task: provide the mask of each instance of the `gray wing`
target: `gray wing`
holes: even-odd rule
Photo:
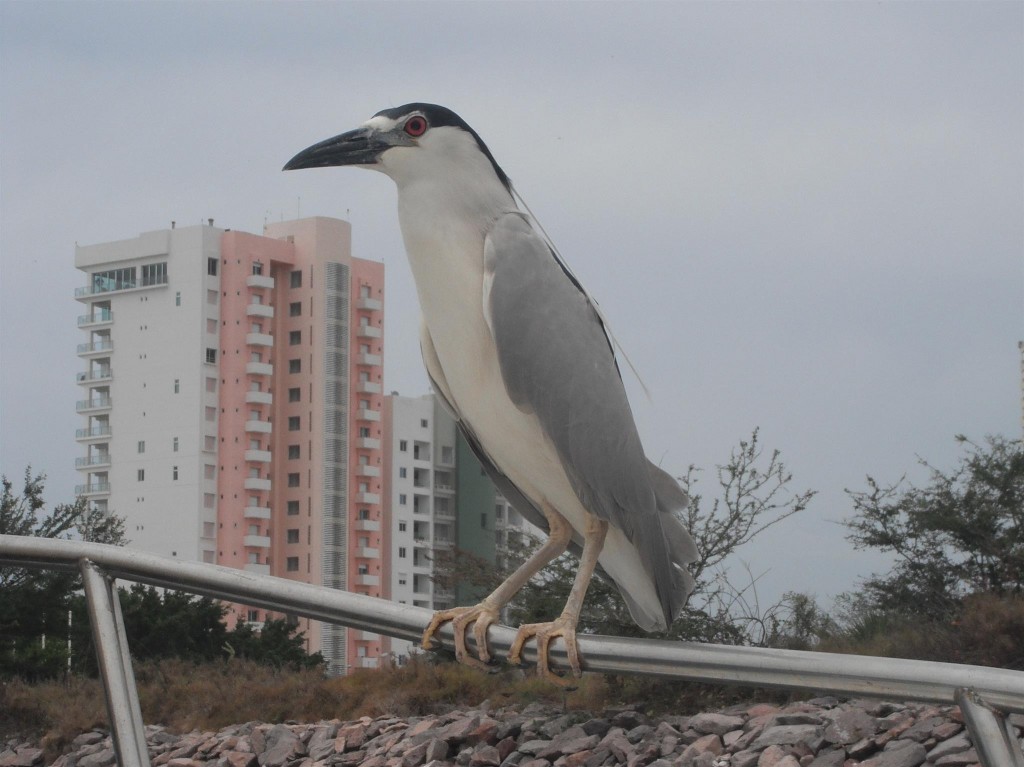
[[[521,214],[507,214],[498,219],[485,241],[485,285],[484,310],[494,336],[502,374],[509,396],[520,409],[534,414],[556,449],[575,492],[585,508],[621,530],[638,549],[659,594],[668,623],[682,608],[692,583],[682,566],[696,557],[695,546],[672,511],[687,500],[677,484],[646,460],[610,344],[598,315],[585,291],[562,267],[548,247]],[[676,487],[673,492],[663,480],[667,478]]]

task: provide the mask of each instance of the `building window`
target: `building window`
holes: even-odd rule
[[[421,419],[420,422],[422,428],[426,428],[428,425],[428,420],[426,419]]]
[[[296,431],[300,430],[300,416],[288,416],[288,431]]]
[[[300,445],[288,445],[288,460],[300,459]]]
[[[207,393],[215,393],[217,386],[217,379],[212,377],[207,377],[205,383]]]
[[[144,440],[140,440],[139,442],[138,440],[137,451],[140,455],[141,454],[145,452],[145,442]]]
[[[181,292],[177,291],[175,295],[175,305],[177,306],[181,306]]]
[[[247,620],[254,623],[259,621],[259,611],[254,609],[247,610]]]
[[[173,466],[172,469],[172,480],[178,480],[178,466]]]
[[[255,260],[252,264],[252,275],[263,275],[263,263]]]
[[[290,359],[289,362],[289,373],[296,374],[301,372],[301,359]]]
[[[299,500],[289,500],[287,503],[287,515],[294,516],[299,514]]]
[[[399,521],[398,528],[399,532],[406,532],[407,528],[407,524],[405,521],[401,521],[400,523]]]
[[[212,406],[207,406],[205,409],[205,421],[212,422],[216,420],[216,408]]]
[[[299,557],[286,557],[286,570],[290,572],[297,572],[299,569]]]
[[[137,481],[141,482],[144,481],[145,477],[145,469],[141,468],[137,470]]]
[[[216,276],[218,272],[218,258],[208,258],[207,273],[211,276]]]
[[[287,483],[288,487],[300,487],[300,474],[296,472],[294,473],[288,473],[287,478]]]
[[[174,379],[173,391],[176,394],[180,393],[180,379]]]
[[[361,438],[368,438],[371,436],[369,427],[359,427],[358,436]]]
[[[406,585],[407,583],[407,577],[405,576],[399,576],[398,579],[398,585]]]
[[[297,345],[301,344],[301,330],[294,330],[289,332],[289,345]]]
[[[289,316],[294,317],[301,316],[301,302],[291,302],[289,305]]]
[[[359,520],[370,520],[370,513],[368,509],[359,509],[357,516]]]
[[[407,503],[407,498],[406,494],[400,494],[399,497],[399,504],[402,505],[406,505]]]
[[[208,464],[204,464],[204,479],[215,479],[216,466]]]
[[[406,553],[406,547],[399,547],[398,554],[399,558],[406,558],[407,554]]]
[[[172,452],[178,452],[179,446],[179,438],[175,436],[172,439]]]
[[[405,440],[400,440],[399,445],[399,449],[402,453],[407,451],[407,441]]]
[[[212,289],[207,291],[207,303],[211,305],[217,305],[219,296],[218,291]]]
[[[301,397],[301,389],[298,387],[288,388],[288,402],[299,402]]]
[[[145,265],[141,266],[142,286],[158,285],[167,283],[167,262],[158,263]]]
[[[217,360],[217,349],[207,347],[205,351],[205,361],[210,364],[216,364]]]
[[[402,478],[406,478],[407,476],[407,471],[406,467],[400,467],[399,470],[399,477]]]
[[[300,542],[299,537],[300,533],[299,529],[288,529],[286,533],[287,537],[287,543],[292,544],[297,544]]]
[[[295,270],[290,272],[290,288],[298,288],[302,286],[302,270]]]

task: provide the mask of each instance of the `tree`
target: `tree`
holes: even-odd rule
[[[929,473],[929,484],[919,488],[904,480],[884,487],[868,475],[866,491],[846,491],[854,504],[855,516],[845,524],[850,531],[848,538],[857,548],[875,548],[895,554],[898,562],[888,574],[871,576],[864,584],[864,598],[858,608],[891,611],[931,618],[953,618],[967,595],[983,593],[1002,597],[1024,594],[1024,442],[990,435],[981,446],[958,434],[956,438],[967,450],[953,471],[946,473],[919,459]]]
[[[4,567],[0,569],[0,676],[20,675],[29,678],[59,675],[65,671],[67,660],[67,626],[72,594],[81,587],[80,576],[75,573]],[[21,492],[15,493],[13,482],[2,476],[2,496],[0,500],[0,534],[6,534],[65,539],[75,536],[87,541],[121,545],[125,543],[123,519],[91,508],[83,497],[70,504],[58,504],[48,511],[44,500],[45,474],[33,474],[30,467],[25,472]]]

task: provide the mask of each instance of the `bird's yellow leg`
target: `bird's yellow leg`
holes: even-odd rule
[[[509,663],[519,663],[524,644],[531,637],[535,636],[537,640],[538,662],[538,675],[563,686],[572,685],[571,680],[565,680],[550,669],[549,650],[551,642],[561,636],[566,646],[570,668],[574,677],[579,678],[582,674],[576,637],[576,629],[585,596],[607,534],[608,522],[590,516],[585,536],[580,565],[564,609],[560,616],[553,622],[522,625],[510,649]]]
[[[498,620],[501,610],[524,585],[533,576],[565,550],[571,537],[572,528],[564,518],[556,514],[546,514],[549,524],[549,539],[527,561],[478,605],[469,607],[459,607],[436,612],[422,635],[421,646],[428,650],[434,647],[434,636],[441,625],[449,621],[453,624],[456,657],[458,661],[485,668],[491,659],[486,637],[488,627]],[[471,623],[479,660],[469,655],[466,646],[466,635]]]

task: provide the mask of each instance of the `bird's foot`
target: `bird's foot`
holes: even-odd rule
[[[538,654],[537,671],[540,677],[564,687],[575,688],[574,680],[580,678],[582,673],[576,635],[576,622],[562,616],[552,622],[531,624],[525,624],[520,627],[508,655],[509,663],[517,665],[521,663],[521,654],[524,644],[532,637],[536,637]],[[549,652],[551,641],[557,637],[562,637],[566,645],[569,665],[574,679],[565,678],[560,676],[550,669]]]
[[[435,644],[434,636],[442,624],[450,621],[453,625],[456,657],[457,661],[489,671],[491,659],[486,636],[488,627],[499,619],[499,611],[483,602],[473,607],[458,607],[436,612],[423,634],[421,644],[424,650],[432,650]],[[469,654],[466,642],[466,636],[471,623],[479,659]]]

